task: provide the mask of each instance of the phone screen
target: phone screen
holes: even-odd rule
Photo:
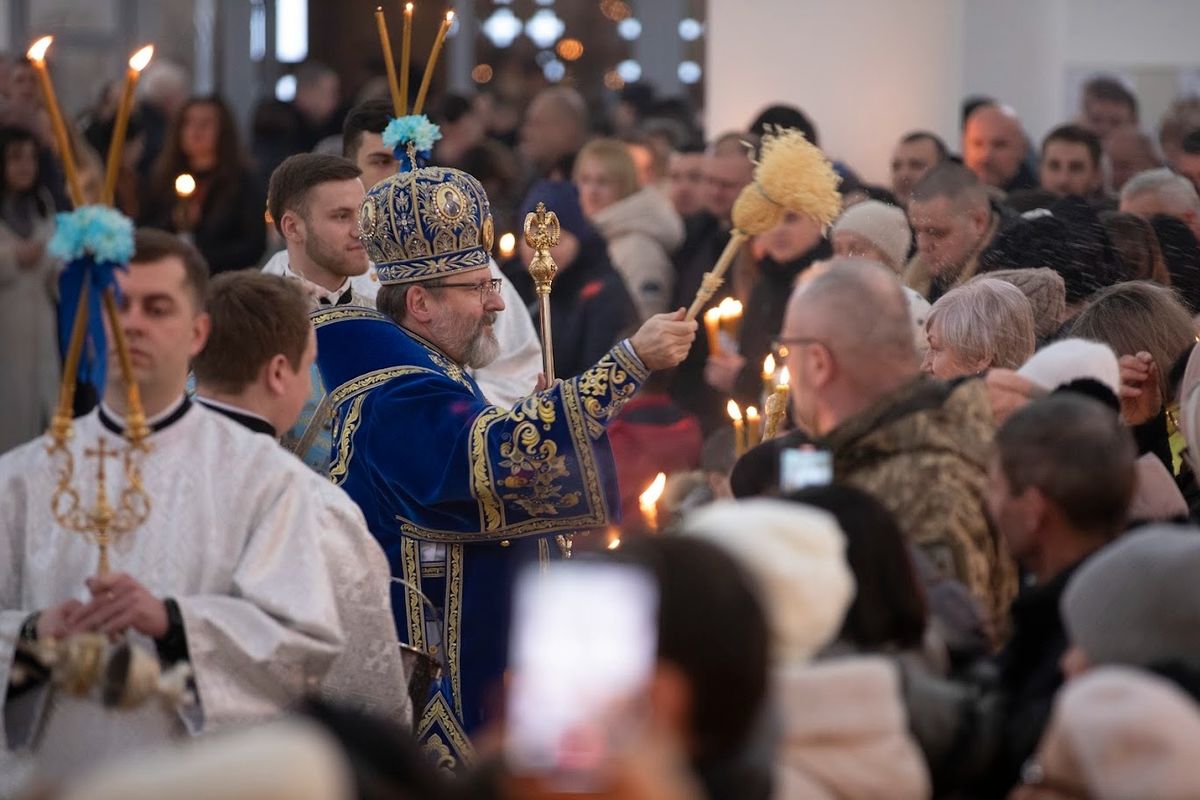
[[[780,461],[780,491],[785,494],[802,489],[809,486],[830,484],[833,477],[832,456],[828,450],[792,448],[781,450]]]
[[[522,573],[515,592],[506,724],[506,748],[509,765],[515,774],[536,774],[547,778],[556,790],[571,792],[595,791],[604,781],[604,773],[615,746],[639,724],[643,696],[654,667],[657,649],[657,586],[649,572],[629,564],[558,562],[543,570],[534,567]]]

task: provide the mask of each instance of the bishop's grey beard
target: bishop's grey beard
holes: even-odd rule
[[[500,354],[500,346],[492,327],[498,316],[498,312],[486,312],[480,320],[464,352],[464,361],[466,366],[473,369],[485,367],[492,363]]]

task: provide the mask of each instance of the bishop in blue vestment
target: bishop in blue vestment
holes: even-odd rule
[[[445,671],[416,720],[416,733],[428,752],[447,769],[471,764],[470,736],[497,706],[506,657],[512,585],[519,569],[560,555],[568,534],[603,527],[619,520],[619,493],[605,426],[647,378],[650,370],[674,366],[688,353],[696,323],[682,321],[682,312],[651,318],[632,338],[618,343],[595,366],[507,408],[491,405],[464,368],[483,366],[498,350],[490,324],[505,310],[487,266],[495,232],[486,195],[478,180],[456,169],[420,167],[410,146],[405,170],[371,189],[360,211],[361,236],[382,283],[375,310],[346,306],[315,311],[319,368],[334,411],[330,477],[357,502],[391,563],[397,631],[404,642],[443,661]]]

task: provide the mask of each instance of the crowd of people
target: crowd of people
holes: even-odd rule
[[[731,237],[734,201],[753,182],[757,147],[781,128],[837,154],[800,108],[772,104],[740,131],[702,133],[687,105],[632,85],[599,114],[573,87],[544,86],[527,98],[443,95],[430,110],[441,131],[430,162],[475,178],[448,184],[479,218],[468,248],[374,232],[396,200],[397,153],[384,142],[392,107],[385,93],[343,104],[336,72],[306,63],[293,102],[264,101],[254,114],[249,148],[221,98],[189,96],[186,73],[166,62],[146,72],[115,199],[139,227],[131,267],[119,273],[121,313],[152,435],[153,536],[123,554],[118,574],[92,576],[94,553],[54,523],[54,463],[41,439],[57,403],[62,358],[54,260],[46,251],[57,211],[69,207],[62,171],[29,64],[16,60],[0,69],[0,281],[5,381],[0,420],[0,678],[6,682],[0,771],[30,776],[49,797],[548,797],[555,787],[504,768],[501,738],[512,565],[554,550],[648,572],[657,588],[657,659],[626,740],[610,752],[604,796],[616,798],[1183,798],[1200,796],[1200,601],[1191,589],[1200,554],[1200,98],[1179,98],[1149,136],[1134,93],[1106,75],[1087,82],[1077,116],[1033,143],[1004,98],[967,98],[958,142],[917,130],[892,143],[890,186],[873,185],[835,159],[844,210],[831,228],[796,212],[748,242],[716,298],[740,301],[741,318],[712,339],[682,315]],[[97,631],[147,642],[165,669],[187,661],[199,703],[186,713],[107,711],[97,727],[30,657],[37,641]],[[549,337],[559,384],[542,381],[538,309],[521,222],[541,202],[559,218]],[[787,368],[789,408],[781,435],[739,447],[726,407],[762,407]],[[94,437],[122,433],[129,395],[113,377],[79,421],[77,464],[91,464]],[[72,134],[93,200],[115,106],[108,87]],[[417,280],[394,248],[494,251]],[[586,520],[568,544],[525,535],[557,505]],[[519,465],[543,458],[554,482],[595,456],[600,479],[543,490]],[[431,702],[409,691],[415,668],[444,649],[450,674]],[[343,331],[338,314],[381,338],[402,329],[403,367]],[[787,469],[792,453],[828,454],[829,475],[797,487]],[[476,514],[488,549],[440,535]],[[409,381],[377,394],[342,390],[363,375]],[[449,381],[430,412],[413,372]],[[667,488],[648,516],[638,497],[661,471]],[[224,727],[235,729],[165,752],[148,746]],[[490,522],[488,479],[503,467],[501,512]],[[463,574],[490,589],[454,599]],[[54,753],[54,766],[20,760],[28,752]],[[195,192],[176,191],[182,173],[195,177]]]

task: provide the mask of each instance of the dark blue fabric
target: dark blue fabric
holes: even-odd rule
[[[619,493],[605,426],[646,378],[645,370],[622,343],[581,376],[555,385],[508,410],[488,405],[472,378],[431,345],[373,310],[345,307],[315,312],[319,369],[335,405],[330,475],[362,509],[369,528],[388,557],[393,576],[421,589],[437,609],[432,614],[398,583],[393,589],[393,608],[400,640],[429,653],[435,645],[447,671],[420,716],[417,737],[439,750],[444,743],[457,764],[459,742],[489,719],[506,664],[511,594],[516,573],[528,562],[546,562],[560,551],[556,535],[601,528],[619,520]],[[421,543],[444,544],[445,554],[439,561],[421,560]]]
[[[107,347],[103,320],[102,295],[110,286],[120,295],[115,278],[115,269],[125,267],[106,262],[96,262],[89,256],[69,262],[59,276],[60,311],[59,316],[59,333],[60,349],[65,354],[69,346],[73,326],[81,292],[87,292],[87,328],[76,377],[79,382],[102,388],[105,384],[107,357]]]

